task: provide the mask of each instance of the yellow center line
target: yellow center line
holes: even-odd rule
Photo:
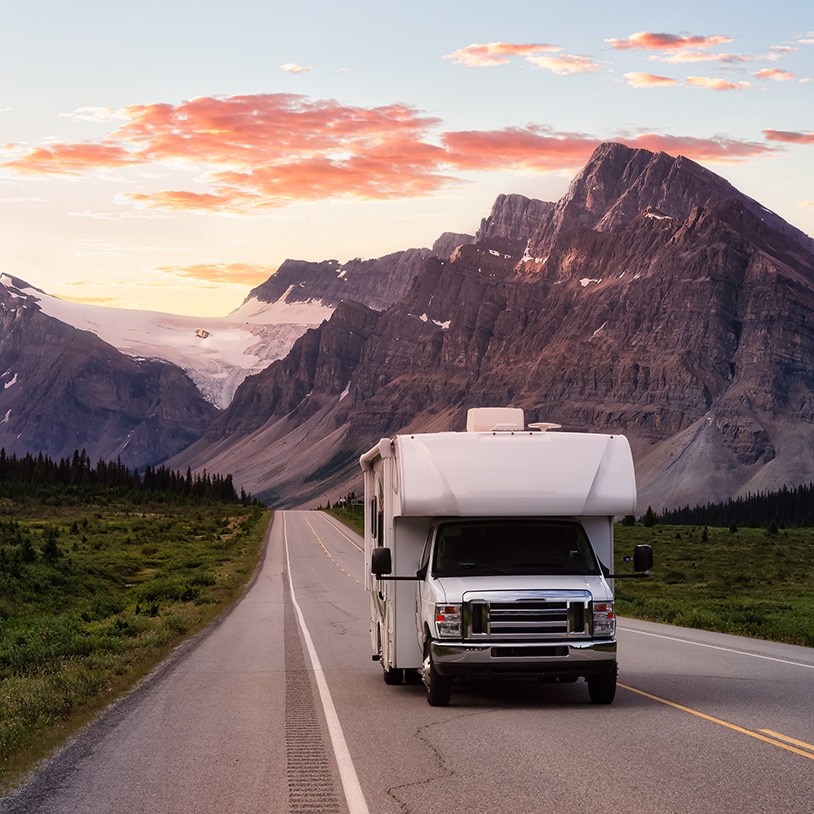
[[[337,567],[347,576],[359,584],[361,584],[360,580],[359,580],[343,568],[336,560],[324,544],[320,537],[311,524],[307,519],[305,521],[313,535],[328,558],[332,560]]]
[[[793,738],[771,730],[763,729],[760,732],[778,740],[789,743],[814,753],[814,745]]]
[[[699,711],[621,683],[617,686],[647,698],[748,736],[809,759],[814,761],[814,746],[774,733],[769,730],[763,730],[756,732],[739,726]],[[804,748],[796,748],[800,745]],[[807,749],[812,751],[803,751]]]

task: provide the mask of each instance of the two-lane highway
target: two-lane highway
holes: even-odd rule
[[[302,812],[376,814],[543,811],[640,812],[760,812],[811,813],[814,796],[814,650],[624,620],[620,632],[620,688],[613,706],[591,705],[585,684],[491,683],[456,686],[450,707],[429,707],[420,686],[387,686],[371,657],[360,539],[320,512],[281,512],[276,515],[262,569],[247,595],[221,623],[183,652],[36,775],[18,795],[0,803],[1,812],[168,812]]]

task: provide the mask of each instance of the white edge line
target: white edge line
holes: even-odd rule
[[[726,647],[713,645],[694,641],[672,636],[643,631],[632,628],[624,627],[620,625],[619,629],[632,633],[666,639],[670,641],[679,642],[688,644],[756,658],[810,669],[814,669],[814,665],[811,665],[800,662],[757,654]]]
[[[332,528],[343,536],[356,548],[360,551],[364,550],[363,546],[360,545],[346,533],[345,528],[339,521],[323,512],[317,512]]]
[[[369,810],[366,804],[329,689],[311,637],[295,594],[292,577],[286,529],[285,513],[283,513],[283,536],[286,554],[286,566],[292,603],[295,609],[315,677],[344,792],[350,814],[368,814]]]

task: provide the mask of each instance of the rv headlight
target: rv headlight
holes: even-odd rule
[[[613,602],[593,602],[593,635],[596,637],[613,637],[615,633],[616,622]]]
[[[461,604],[436,604],[435,609],[435,618],[437,634],[439,638],[461,638]]]

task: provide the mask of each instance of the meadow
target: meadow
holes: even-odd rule
[[[617,612],[622,615],[671,624],[806,646],[814,647],[814,528],[749,528],[664,525],[644,526],[625,526],[620,523],[615,528],[617,571],[623,573],[630,567],[621,560],[632,552],[634,545],[645,543],[653,546],[655,564],[650,578],[616,580]]]
[[[54,505],[39,501],[4,501],[0,502],[0,789],[4,788],[154,668],[183,640],[198,632],[234,602],[248,582],[258,562],[271,513],[262,507],[207,501],[105,502],[106,506]]]

